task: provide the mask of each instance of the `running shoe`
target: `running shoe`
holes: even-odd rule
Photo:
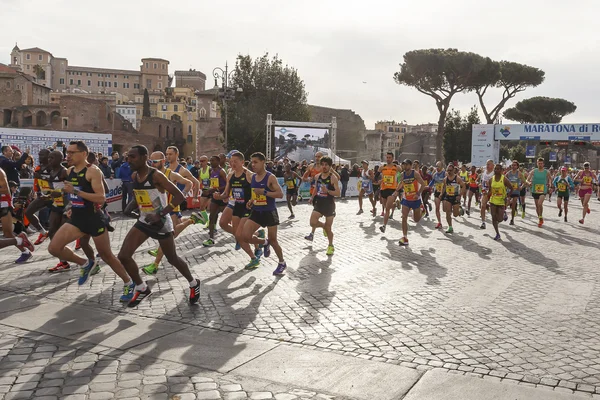
[[[590,208],[589,207],[588,205],[587,210],[587,214],[590,214],[591,212]]]
[[[567,221],[567,217],[565,214],[564,221],[565,222],[569,222]]]
[[[310,234],[304,237],[304,239],[305,239],[312,242],[314,238],[313,232],[312,234],[311,232]]]
[[[452,228],[451,226],[447,228],[446,233],[453,233],[453,226]]]
[[[237,251],[241,249],[241,247],[240,243],[236,241],[235,248],[236,252]]]
[[[500,234],[497,234],[494,238],[495,242],[496,241],[500,240],[501,236],[500,238]]]
[[[135,289],[135,285],[136,284],[132,283],[129,285],[124,285],[123,289],[123,293],[120,298],[120,302],[127,303],[131,301],[134,295]]]
[[[34,246],[30,241],[27,236],[23,231],[16,236],[22,239],[22,243],[20,246],[20,248],[30,250],[28,251],[33,252],[35,250]]]
[[[193,212],[190,216],[190,218],[194,224],[205,224],[206,222],[207,221],[203,220],[201,215],[195,212]]]
[[[204,210],[200,212],[201,221],[202,220],[206,221],[203,223],[206,225],[208,225],[209,221],[209,216],[206,210]]]
[[[65,271],[70,270],[70,265],[69,263],[65,261],[61,261],[54,267],[48,269],[48,272],[53,273],[61,272]]]
[[[80,239],[77,239],[76,242],[75,246],[75,250],[80,250],[81,248],[81,246]]]
[[[506,212],[504,212],[503,220],[505,223],[508,219],[508,216]]]
[[[136,307],[140,302],[152,294],[151,290],[147,285],[146,290],[143,291],[135,290],[132,298],[129,302],[127,306],[130,308]]]
[[[255,249],[254,254],[257,259],[259,259],[263,254],[263,250],[259,247]]]
[[[584,224],[584,219],[580,219],[579,222],[580,224]]]
[[[271,252],[271,247],[270,247],[268,239],[267,239],[263,247],[264,257],[267,258],[270,256]]]
[[[438,222],[435,227],[435,229],[442,229],[442,224]]]
[[[91,270],[90,275],[95,275],[99,273],[101,268],[97,260],[96,259],[96,263],[93,269]]]
[[[484,222],[483,221],[480,227],[480,229],[486,229],[486,223]]]
[[[539,218],[538,227],[542,227],[544,222],[543,218]]]
[[[196,278],[196,285],[190,288],[189,304],[197,304],[200,298],[200,280]]]
[[[111,226],[113,225],[108,224],[107,227],[108,232],[113,232],[115,231],[115,227]]]
[[[383,210],[380,215],[380,217],[384,217],[385,212]]]
[[[514,219],[510,219],[512,220],[509,222],[509,225],[514,225]]]
[[[275,270],[274,269],[273,275],[278,276],[283,274],[287,267],[286,263],[284,262],[280,262]]]
[[[210,247],[214,246],[215,243],[214,240],[209,238],[209,239],[205,241],[202,243],[204,247]]]
[[[158,269],[158,265],[154,263],[152,263],[142,267],[142,272],[143,272],[147,275],[154,275],[157,273]]]
[[[245,267],[246,270],[251,270],[255,269],[260,265],[260,261],[259,258],[255,258],[251,260]]]
[[[148,254],[154,257],[156,257],[158,253],[158,249],[153,249],[155,250],[148,250]]]
[[[359,215],[363,214],[363,210],[361,208],[357,213],[357,215]]]
[[[327,250],[326,255],[329,256],[333,256],[335,250],[333,245],[329,245],[327,248]]]
[[[380,227],[380,231],[383,233],[385,233],[386,229],[386,227],[387,226],[383,225]]]
[[[327,232],[323,227],[323,236],[326,237],[328,236]]]
[[[295,215],[293,214],[289,214],[291,215],[287,218],[290,219],[294,219],[295,217]]]
[[[404,246],[408,245],[408,239],[404,237],[399,240],[399,245]]]
[[[561,209],[559,209],[559,213],[558,216],[561,217],[562,216],[563,210]]]
[[[263,229],[259,229],[257,233],[257,237],[261,239],[265,239],[266,235],[265,230]]]
[[[521,218],[525,218],[525,210],[523,210],[521,214]]]
[[[40,233],[38,236],[37,240],[34,243],[34,245],[39,245],[43,243],[48,237],[48,232],[44,233]]]
[[[95,267],[97,263],[95,259],[93,260],[88,260],[87,264],[84,267],[80,268],[80,276],[78,282],[79,285],[83,285],[87,280],[91,272]]]
[[[465,210],[466,215],[469,216],[470,216],[470,211],[469,210]]]
[[[32,253],[30,252],[26,252],[28,253],[21,253],[21,254],[17,260],[14,261],[16,262],[14,263],[21,264],[26,262],[33,257]]]

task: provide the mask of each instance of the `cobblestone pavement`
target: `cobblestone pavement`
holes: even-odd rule
[[[46,244],[40,245],[31,264],[14,265],[15,251],[7,249],[0,256],[0,290],[23,293],[35,289],[39,302],[46,298],[67,303],[83,303],[107,310],[155,319],[170,320],[280,341],[422,369],[436,367],[600,394],[600,322],[600,274],[595,262],[600,256],[597,243],[600,208],[595,198],[584,226],[577,223],[582,209],[573,199],[568,223],[562,222],[553,203],[545,202],[545,227],[538,228],[530,197],[525,220],[517,217],[515,226],[501,225],[502,241],[496,242],[488,215],[488,230],[480,230],[478,217],[459,217],[454,224],[455,234],[434,230],[435,221],[426,219],[416,227],[411,222],[408,247],[399,247],[400,223],[392,220],[385,235],[380,233],[381,218],[366,213],[356,217],[357,201],[340,202],[334,227],[336,254],[328,258],[325,254],[327,241],[318,231],[312,244],[302,238],[308,231],[309,205],[298,205],[294,220],[286,220],[289,211],[280,207],[281,224],[279,236],[289,268],[282,279],[271,276],[277,259],[267,259],[257,271],[244,271],[245,254],[234,251],[232,237],[219,232],[216,247],[202,248],[206,231],[194,225],[177,240],[180,252],[203,283],[200,307],[190,307],[186,302],[187,283],[170,265],[163,265],[156,276],[148,278],[155,294],[136,309],[126,310],[117,300],[122,286],[107,267],[82,287],[77,286],[77,271],[50,276],[45,270],[56,263],[46,252]],[[118,221],[112,239],[114,250],[119,248],[133,220]],[[136,253],[139,266],[152,260],[145,252],[156,245],[149,241]]]

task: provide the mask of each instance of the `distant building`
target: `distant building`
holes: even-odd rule
[[[190,69],[189,71],[175,71],[175,77],[176,87],[184,88],[184,87],[193,89],[195,91],[205,91],[206,75],[202,72]]]
[[[122,116],[131,123],[134,128],[139,129],[139,125],[138,120],[136,114],[136,104],[121,104],[116,106],[116,112]]]

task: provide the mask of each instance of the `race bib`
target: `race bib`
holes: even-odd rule
[[[72,208],[81,208],[85,207],[84,199],[79,196],[74,194],[75,193],[71,193],[70,195],[69,193],[69,199],[71,203]],[[76,186],[73,188],[80,191],[82,187]]]
[[[252,194],[252,198],[254,201],[254,205],[257,206],[266,206],[267,204],[267,199],[266,195],[260,195],[256,193],[254,189],[253,188]]]
[[[210,180],[208,179],[203,179],[202,182],[202,188],[209,188],[210,182]]]
[[[383,179],[384,184],[389,185],[393,185],[395,180],[393,175],[385,175],[384,174]]]
[[[583,179],[583,184],[586,185],[591,185],[592,181],[592,177],[590,176],[584,176]]]
[[[443,187],[443,183],[436,183],[435,186],[435,191],[439,193],[440,192],[441,192]]]
[[[64,207],[64,198],[62,195],[59,197],[57,197],[53,199],[53,205],[56,207]],[[64,187],[64,183],[62,182],[55,182],[53,185],[53,191],[56,192],[61,192]]]
[[[539,193],[544,193],[545,185],[543,184],[535,184],[534,187],[534,191],[536,194]]]
[[[364,189],[368,189],[370,185],[369,186],[370,182],[369,180],[363,180],[361,184],[362,184],[362,188]]]
[[[408,184],[404,184],[404,188],[405,192],[410,193],[412,193],[416,192],[414,183],[410,183]]]
[[[49,182],[46,180],[38,179],[38,186],[41,192],[46,193],[50,192],[51,191],[51,187]]]
[[[218,189],[219,187],[219,178],[210,178],[210,188],[213,189]]]
[[[513,190],[517,190],[519,186],[518,183],[514,182],[512,184],[512,188]]]
[[[294,189],[295,185],[295,182],[293,180],[290,180],[286,181],[287,188],[290,189]]]
[[[245,199],[244,198],[244,192],[243,188],[233,188],[232,191],[232,196],[235,200],[235,202],[243,203]]]
[[[446,194],[451,197],[456,196],[456,189],[455,187],[451,185],[447,185],[446,188]]]
[[[493,187],[492,190],[492,196],[495,197],[502,197],[503,195],[504,194],[502,189],[501,188]]]
[[[567,185],[564,183],[558,183],[557,188],[558,186],[558,191],[563,192],[565,192],[567,189]]]
[[[154,210],[154,208],[152,204],[152,202],[148,193],[146,190],[142,190],[134,189],[134,195],[137,203],[141,212],[150,212]]]
[[[317,195],[320,197],[328,197],[328,189],[327,185],[321,184],[318,186],[318,190]]]

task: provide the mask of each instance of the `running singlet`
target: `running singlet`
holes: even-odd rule
[[[469,187],[473,188],[477,188],[478,186],[477,179],[478,181],[478,174],[476,173],[472,173],[474,174],[470,174],[469,177],[468,181],[469,183]]]
[[[310,181],[310,194],[312,195],[314,194],[315,186],[315,182],[314,177],[321,172],[316,168],[314,166],[310,169],[309,173]]]
[[[177,186],[179,190],[183,192],[185,185],[178,183],[175,185]],[[175,173],[179,173],[179,172],[181,169],[182,165],[180,164],[178,164],[176,168],[174,170]],[[184,195],[187,195],[185,192]]]
[[[385,165],[381,169],[382,177],[381,190],[386,190],[390,189],[393,190],[397,189],[397,180],[396,176],[397,172],[397,169],[395,165],[391,166]]]
[[[512,172],[512,171],[508,171],[506,175],[507,179],[511,182],[512,192],[515,193],[520,192],[521,180],[520,175],[521,177],[519,170],[515,173]]]
[[[251,185],[247,180],[246,175],[246,170],[244,170],[241,176],[237,177],[234,172],[229,181],[232,197],[236,204],[240,204],[244,205],[252,198],[252,194]]]
[[[457,177],[455,174],[454,178],[450,179],[449,177],[446,178],[445,193],[446,197],[455,197],[459,195],[460,191],[460,186],[457,181]]]
[[[488,186],[488,183],[494,175],[494,171],[493,170],[490,172],[484,171],[481,175],[481,187],[483,192],[486,192],[490,189],[486,186]]]
[[[591,187],[592,186],[593,178],[592,173],[588,171],[583,171],[582,174],[581,182],[581,186],[587,189],[587,187]]]
[[[414,201],[419,200],[419,184],[415,177],[415,171],[412,169],[409,176],[405,171],[402,178],[403,187],[404,191],[403,194],[404,198],[408,201]]]
[[[504,176],[501,176],[498,182],[495,177],[492,177],[491,182],[491,194],[490,203],[497,206],[505,206],[506,191],[506,187],[504,181]]]
[[[172,171],[168,168],[165,168],[165,175],[170,181],[170,175]],[[179,205],[175,207],[174,206],[172,212],[175,213],[182,211]],[[167,201],[169,205],[172,201],[172,195],[170,194],[167,195]],[[182,189],[181,187],[180,190],[182,190],[185,188],[185,184]],[[178,189],[180,185],[178,183],[177,185]]]
[[[146,225],[153,230],[162,233],[173,232],[173,224],[170,217],[164,216],[161,220],[162,224],[152,224],[147,221],[147,217],[151,214],[155,214],[161,212],[168,204],[168,195],[159,191],[154,184],[153,179],[153,175],[157,170],[151,167],[147,176],[144,181],[138,183],[138,176],[136,172],[133,181],[133,191],[139,210],[139,217],[138,222]]]
[[[328,193],[328,191],[335,189],[331,182],[331,173],[327,178],[323,178],[321,174],[316,182],[316,196],[320,204],[325,201],[333,202],[335,198]]]
[[[430,185],[435,187],[435,193],[441,193],[442,189],[443,189],[444,179],[446,179],[446,172],[447,171],[444,170],[440,171],[436,171],[433,175]]]
[[[548,170],[539,171],[539,169],[535,169],[533,174],[532,185],[533,188],[532,193],[535,194],[546,194],[546,189]]]
[[[199,171],[199,178],[201,185],[201,189],[208,189],[210,186],[210,167],[207,166],[204,172],[201,168]]]
[[[293,190],[297,188],[297,183],[296,176],[293,174],[292,174],[289,176],[284,177],[285,184],[288,190]]]
[[[428,173],[424,174],[422,174],[422,178],[424,182],[424,192],[429,192],[430,189],[429,184],[431,182],[432,178],[432,176]]]
[[[257,174],[253,174],[251,183],[252,191],[252,199],[254,202],[252,210],[256,211],[271,211],[276,210],[275,199],[271,197],[267,197],[266,194],[269,190],[268,187],[268,183],[269,177],[273,174],[267,171],[265,177],[259,182],[256,180]],[[262,194],[257,194],[255,189],[264,189],[266,193]]]
[[[210,181],[209,185],[210,189],[213,189],[217,191],[226,185],[226,179],[221,177],[220,173],[222,169],[219,167],[220,168],[211,169],[210,176]]]
[[[80,216],[91,215],[95,213],[96,209],[94,203],[79,196],[72,193],[68,195],[68,197],[71,204],[72,215],[73,217]],[[85,167],[77,173],[74,168],[71,168],[67,179],[78,191],[86,193],[94,193],[91,183],[86,179],[87,167]]]
[[[468,180],[469,175],[468,171],[461,171],[459,175],[463,181],[463,182],[467,182]]]
[[[369,175],[366,171],[362,173],[362,177],[361,188],[366,194],[371,194],[373,191],[373,183]]]

